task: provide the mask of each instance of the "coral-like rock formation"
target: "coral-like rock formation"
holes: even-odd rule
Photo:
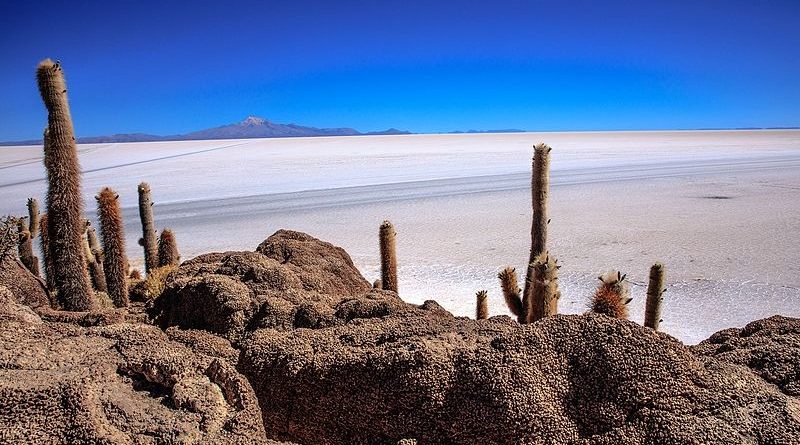
[[[20,303],[35,309],[41,307],[49,307],[50,303],[49,298],[44,281],[34,275],[19,261],[10,254],[0,259],[0,285],[7,288],[13,296],[16,301]]]
[[[141,324],[119,324],[96,328],[84,328],[69,324],[45,322],[12,300],[6,288],[0,288],[0,318],[4,327],[0,332],[0,443],[110,443],[255,444],[273,443],[266,439],[257,402],[249,383],[226,360],[193,351],[188,342],[171,341],[166,334],[155,327]]]
[[[248,377],[258,395],[268,436],[311,444],[334,443],[394,443],[408,437],[427,444],[528,443],[635,444],[658,443],[793,443],[800,432],[800,404],[745,370],[707,357],[698,357],[676,340],[635,324],[598,315],[550,317],[532,325],[520,326],[504,315],[480,322],[452,316],[443,311],[409,308],[382,318],[358,318],[347,324],[328,328],[282,331],[259,329],[244,342],[238,370]]]
[[[800,319],[780,316],[774,316],[769,318],[752,322],[740,329],[732,328],[715,333],[707,340],[692,348],[696,353],[711,356],[724,361],[747,367],[768,382],[778,386],[784,393],[800,398]]]
[[[247,330],[263,327],[283,329],[332,325],[347,319],[335,320],[335,314],[343,301],[368,291],[380,301],[389,300],[402,304],[394,294],[374,290],[356,269],[347,253],[342,249],[302,233],[281,230],[262,243],[256,252],[231,252],[206,254],[185,262],[169,278],[162,294],[155,302],[152,313],[161,327],[178,326],[184,328],[203,329],[234,341],[240,340]],[[345,304],[344,312],[357,309],[348,309]]]

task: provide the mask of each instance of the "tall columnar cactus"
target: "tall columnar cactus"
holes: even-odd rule
[[[526,280],[523,295],[523,303],[531,296],[534,269],[533,264],[539,255],[546,251],[548,216],[549,172],[550,154],[551,148],[542,142],[534,146],[534,153],[532,165],[532,177],[531,182],[532,206],[531,247],[526,275]]]
[[[28,230],[32,238],[38,236],[40,224],[40,214],[38,202],[36,199],[31,197],[27,201],[27,206],[29,214],[29,223]]]
[[[32,242],[32,237],[27,225],[23,219],[18,220],[18,251],[20,259],[24,266],[33,274],[38,277],[39,275],[39,260],[34,254]]]
[[[649,280],[645,311],[645,320],[644,325],[657,331],[661,320],[663,296],[665,289],[665,266],[661,263],[655,263],[650,269]]]
[[[53,260],[50,254],[48,230],[48,221],[47,214],[43,214],[40,218],[40,246],[44,268],[45,280],[48,290],[55,290],[55,285],[53,267]]]
[[[561,294],[558,287],[558,269],[557,260],[546,252],[542,252],[532,263],[533,269],[529,322],[534,322],[548,316],[556,315],[558,311],[558,301]]]
[[[103,257],[96,234],[95,230],[87,221],[86,234],[84,241],[84,248],[87,259],[87,265],[94,289],[98,291],[107,293],[108,291],[103,264]]]
[[[61,306],[66,310],[83,311],[91,309],[93,305],[93,294],[86,269],[81,237],[84,229],[81,187],[81,174],[70,111],[68,106],[65,81],[59,63],[46,59],[37,66],[37,82],[43,100],[48,112],[48,125],[44,135],[44,160],[49,182],[47,197],[49,256],[52,261],[53,280]]]
[[[618,271],[610,271],[597,278],[601,281],[594,295],[591,304],[591,311],[597,313],[607,315],[615,318],[624,319],[628,319],[628,304],[631,300],[628,286],[625,275]]]
[[[138,185],[139,211],[143,234],[140,243],[144,249],[145,273],[148,274],[152,270],[159,267],[157,233],[154,224],[153,217],[151,191],[149,184],[143,182]]]
[[[127,259],[125,249],[124,227],[119,203],[118,194],[109,188],[105,186],[96,197],[98,205],[98,215],[103,246],[104,262],[103,266],[106,278],[108,293],[116,307],[125,307],[129,304],[127,270]]]
[[[481,290],[476,293],[476,319],[480,320],[487,319],[489,315],[488,304],[488,292],[485,290]]]
[[[159,239],[158,248],[159,267],[170,266],[177,266],[180,262],[180,257],[175,236],[172,230],[168,229],[163,229]]]
[[[397,262],[396,251],[396,232],[391,222],[387,220],[380,225],[379,234],[379,240],[381,263],[381,279],[384,290],[388,290],[398,292]]]
[[[527,313],[525,310],[525,305],[520,297],[521,290],[518,285],[518,278],[514,268],[509,267],[502,270],[498,275],[500,282],[502,291],[506,304],[513,315],[517,316],[519,323],[527,323]]]

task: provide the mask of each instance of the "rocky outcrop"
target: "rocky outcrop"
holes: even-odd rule
[[[747,367],[766,381],[779,387],[785,394],[800,398],[800,319],[777,316],[752,322],[740,329],[732,328],[715,333],[709,339],[692,348],[697,354],[709,356],[731,363]]]
[[[6,255],[0,261],[0,285],[8,289],[13,295],[16,301],[20,303],[35,309],[40,307],[44,308],[50,306],[49,296],[44,282],[33,274],[17,259],[12,255]]]
[[[220,335],[234,342],[241,340],[245,333],[259,327],[268,327],[282,330],[300,327],[327,326],[342,322],[334,317],[340,305],[347,300],[371,290],[371,286],[360,274],[347,253],[342,249],[302,233],[282,230],[263,241],[256,252],[231,252],[206,254],[185,262],[168,278],[163,294],[155,301],[151,314],[161,327],[178,326],[182,328],[201,329]],[[392,300],[392,304],[403,304],[395,295],[384,294],[382,300]]]
[[[193,351],[188,338],[185,342],[172,341],[162,330],[149,325],[124,323],[101,327],[85,328],[70,324],[43,321],[29,309],[16,302],[5,288],[0,288],[0,318],[3,328],[0,332],[0,443],[37,443],[58,444],[87,443],[121,444],[125,443],[244,444],[273,443],[266,439],[256,398],[248,382],[224,359]]]
[[[348,443],[395,443],[406,438],[429,444],[542,443],[625,444],[678,443],[742,444],[795,443],[800,433],[800,404],[741,368],[707,357],[698,357],[678,341],[635,324],[599,315],[557,316],[524,327],[503,316],[480,321],[454,317],[430,303],[425,308],[401,310],[382,318],[355,318],[347,324],[324,328],[287,331],[260,329],[244,342],[238,370],[248,377],[258,395],[267,435],[309,444]]]

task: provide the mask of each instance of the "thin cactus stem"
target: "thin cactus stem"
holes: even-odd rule
[[[138,203],[143,235],[141,241],[142,246],[144,250],[145,272],[147,274],[159,266],[158,252],[157,233],[154,223],[153,218],[151,191],[149,184],[143,182],[138,185]]]
[[[515,269],[510,267],[507,267],[501,271],[498,275],[500,282],[502,292],[507,306],[513,315],[517,316],[520,323],[524,323],[527,322],[527,317],[522,300],[520,296],[521,290],[518,285],[518,278]]]
[[[28,230],[32,238],[38,236],[40,225],[40,214],[38,202],[39,201],[35,198],[32,197],[27,199],[27,206],[29,214],[29,225]]]
[[[661,263],[655,263],[650,269],[645,312],[645,318],[644,325],[657,331],[661,321],[663,297],[665,278],[665,266]]]
[[[23,264],[31,273],[37,277],[39,277],[39,260],[34,254],[32,242],[32,237],[23,218],[18,223],[18,251],[20,260]]]
[[[534,145],[534,152],[532,164],[531,190],[532,202],[531,247],[526,275],[525,286],[523,293],[523,306],[531,307],[542,304],[542,302],[535,303],[527,301],[531,298],[534,281],[534,272],[533,265],[539,255],[546,251],[547,239],[547,227],[549,222],[548,213],[549,175],[550,153],[551,147],[543,143]]]
[[[98,205],[98,214],[103,245],[104,262],[103,266],[106,278],[106,285],[108,289],[108,293],[116,307],[126,307],[129,303],[126,250],[125,250],[124,227],[119,203],[118,194],[109,188],[105,186],[96,197]]]
[[[382,274],[381,279],[384,290],[389,290],[398,293],[397,263],[396,248],[396,232],[391,222],[385,220],[381,225],[379,231],[379,240],[381,263],[381,270]]]

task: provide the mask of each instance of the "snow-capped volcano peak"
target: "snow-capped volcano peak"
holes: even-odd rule
[[[251,127],[256,126],[261,126],[265,124],[267,122],[266,119],[254,116],[249,116],[241,122],[240,123],[241,126],[247,126]]]

